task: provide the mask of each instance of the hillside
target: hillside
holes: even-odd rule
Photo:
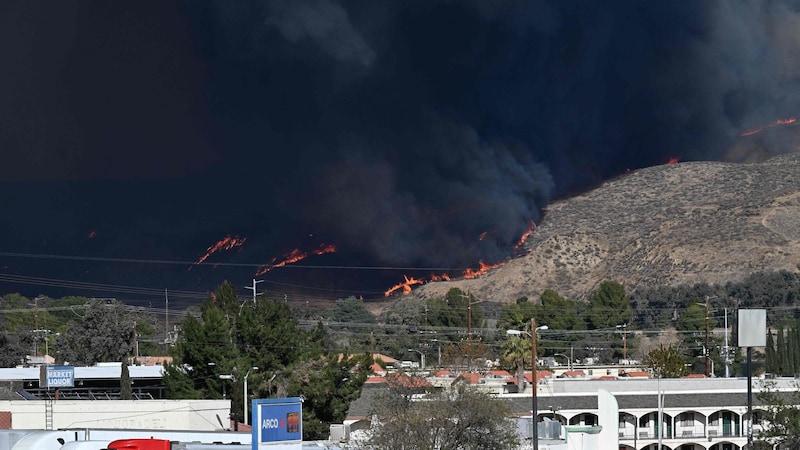
[[[760,163],[689,162],[652,167],[635,171],[607,182],[590,192],[549,205],[542,221],[526,243],[529,254],[515,259],[479,278],[425,284],[410,294],[421,299],[441,295],[452,287],[468,290],[482,300],[506,303],[523,296],[536,299],[544,289],[550,288],[571,299],[585,299],[603,279],[622,282],[630,292],[639,287],[689,284],[704,282],[711,284],[739,281],[752,272],[779,270],[797,272],[800,265],[800,152],[777,157]]]

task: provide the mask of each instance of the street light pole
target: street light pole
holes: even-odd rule
[[[243,398],[244,399],[243,404],[243,421],[248,424],[248,376],[252,370],[258,370],[258,366],[253,366],[247,371],[244,377],[243,390],[244,395]]]
[[[534,316],[531,319],[531,330],[530,334],[531,338],[532,368],[532,441],[534,450],[538,450],[538,430],[537,423],[538,403],[537,392],[538,380],[536,367],[537,365],[537,331],[549,329],[547,325],[544,325],[537,328]],[[517,330],[507,330],[507,334],[518,335],[525,333]]]

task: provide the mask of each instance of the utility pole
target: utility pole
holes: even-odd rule
[[[709,296],[705,296],[706,301],[705,306],[705,328],[706,326],[705,332],[706,336],[705,343],[705,358],[706,366],[705,373],[706,377],[710,377],[710,358],[709,335]]]
[[[256,299],[258,294],[257,291],[256,287],[257,283],[259,283],[263,282],[263,280],[259,280],[253,279],[253,283],[252,286],[245,286],[246,289],[251,289],[253,292],[253,297],[252,299],[254,307],[256,304]]]
[[[626,339],[627,331],[627,323],[625,323],[621,325],[617,325],[616,328],[621,329],[623,344],[623,359],[626,365],[627,363],[627,343]]]
[[[471,372],[471,352],[472,348],[471,339],[471,299],[470,294],[468,289],[466,298],[467,300],[467,311],[468,315],[467,320],[468,318],[467,329],[467,356],[468,372]]]
[[[168,295],[168,291],[165,287],[165,337],[164,342],[165,346],[165,350],[167,350],[169,345],[170,340],[169,331],[169,316]]]

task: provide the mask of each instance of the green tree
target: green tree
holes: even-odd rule
[[[783,376],[787,375],[789,370],[788,363],[788,357],[786,349],[785,340],[784,330],[782,325],[779,325],[777,330],[776,345],[776,356],[778,368],[778,373]]]
[[[694,368],[694,371],[698,373],[705,373],[705,355],[704,351],[711,351],[706,349],[706,330],[707,318],[705,305],[697,299],[693,299],[679,317],[676,323],[676,330],[680,332],[682,337],[682,347],[687,350],[687,355]],[[709,347],[714,348],[714,344],[713,339],[709,338]],[[709,331],[716,324],[709,323]]]
[[[483,326],[483,314],[474,297],[457,288],[451,288],[443,298],[434,298],[428,302],[429,310],[429,318],[432,326],[443,327],[467,328],[469,326],[476,328]]]
[[[333,309],[332,318],[334,321],[341,322],[368,324],[372,324],[376,322],[375,316],[366,308],[363,301],[352,296],[345,299],[340,299],[336,301]]]
[[[678,378],[687,375],[689,371],[685,364],[684,358],[675,346],[664,347],[662,344],[659,348],[651,350],[644,359],[645,365],[653,372],[656,377],[663,378]]]
[[[372,422],[372,434],[368,443],[369,448],[377,450],[426,450],[430,449],[453,450],[510,449],[520,445],[515,423],[509,419],[510,411],[508,403],[466,385],[460,384],[448,390],[428,394],[423,401],[418,401],[410,394],[420,390],[396,385],[378,396],[372,406],[371,416],[378,418]]]
[[[794,390],[786,392],[778,390],[775,381],[767,379],[761,381],[760,391],[756,395],[762,406],[763,413],[762,422],[764,426],[758,435],[758,439],[769,444],[771,448],[780,448],[795,449],[800,448],[800,406],[800,384],[794,382]]]
[[[345,299],[336,300],[332,314],[332,318],[334,322],[338,322],[337,329],[331,332],[329,342],[336,345],[328,346],[329,350],[348,348],[353,348],[365,351],[370,347],[370,333],[372,329],[371,325],[376,323],[376,318],[366,307],[363,301],[353,297]]]
[[[773,374],[779,374],[779,363],[777,360],[775,348],[775,344],[772,332],[768,331],[765,350],[766,354],[765,359],[765,372]]]
[[[511,329],[522,330],[530,323],[530,319],[536,315],[536,305],[528,301],[527,297],[522,297],[514,303],[501,306],[501,314],[498,328],[505,330]]]
[[[540,295],[540,304],[535,308],[537,323],[548,326],[551,330],[570,330],[583,329],[583,325],[578,323],[577,310],[575,303],[562,297],[555,290],[547,289]]]
[[[127,361],[123,360],[121,365],[120,386],[120,400],[133,400],[132,389],[132,381],[130,375]]]
[[[328,437],[331,423],[343,423],[350,403],[360,397],[362,386],[371,372],[372,358],[369,354],[349,355],[330,354],[299,362],[286,370],[285,375],[288,379],[288,395],[295,397],[303,396],[303,440],[320,440]]]
[[[679,317],[676,323],[676,330],[683,332],[691,332],[696,333],[705,330],[706,318],[705,307],[694,302],[687,306],[683,313]]]
[[[33,344],[30,333],[24,332],[20,333],[5,330],[7,331],[0,331],[0,367],[8,368],[12,368],[24,363],[27,353]]]
[[[631,318],[631,312],[630,301],[625,289],[620,283],[613,281],[603,281],[593,295],[586,319],[590,329],[612,329],[618,325],[629,323]]]
[[[337,356],[323,353],[322,341],[327,334],[322,324],[307,332],[300,329],[289,307],[283,302],[276,302],[265,298],[239,303],[236,292],[229,283],[223,283],[200,308],[200,317],[187,316],[182,323],[180,336],[173,351],[174,363],[165,366],[164,380],[170,398],[220,398],[225,390],[232,392],[231,418],[236,419],[242,408],[239,381],[250,367],[259,367],[259,371],[251,373],[250,387],[257,396],[264,397],[295,395],[304,397],[304,420],[308,418],[306,436],[321,438],[332,421],[342,421],[350,401],[358,396],[358,392],[371,368],[371,361],[354,358],[340,360]]]
[[[57,361],[62,362],[67,362],[73,365],[93,365],[98,362],[109,361],[121,361],[132,353],[133,347],[135,317],[127,306],[118,301],[94,301],[85,311],[85,315],[78,320],[70,323],[64,332],[57,336],[53,345]]]
[[[231,373],[239,354],[234,344],[233,336],[235,331],[231,322],[232,317],[225,307],[226,302],[217,302],[221,298],[228,294],[225,284],[200,306],[200,318],[189,315],[182,321],[180,337],[172,351],[173,363],[165,366],[164,380],[169,398],[221,398],[223,390],[219,375]]]
[[[418,348],[428,356],[432,356],[431,349],[431,341],[436,338],[436,330],[432,329],[428,318],[429,304],[416,300],[404,298],[394,304],[384,313],[383,322],[387,327],[374,328],[369,331],[369,345],[364,350],[393,355],[399,355],[405,353],[410,348]],[[360,350],[353,346],[352,351]]]
[[[524,382],[524,366],[527,360],[531,360],[531,347],[532,343],[530,339],[524,339],[519,336],[512,336],[502,342],[501,347],[502,354],[501,361],[502,366],[506,368],[511,368],[515,371],[517,378],[518,386],[521,392]]]

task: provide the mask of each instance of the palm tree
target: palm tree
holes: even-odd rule
[[[511,336],[501,344],[502,358],[505,364],[516,368],[516,373],[518,381],[518,386],[521,392],[523,390],[524,372],[523,367],[526,362],[531,356],[531,344],[530,340],[524,339],[520,336]]]

